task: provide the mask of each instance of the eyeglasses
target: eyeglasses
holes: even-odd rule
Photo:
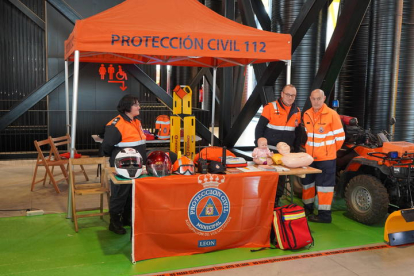
[[[283,92],[287,97],[291,98],[295,98],[296,96],[296,94],[289,94],[285,92]]]

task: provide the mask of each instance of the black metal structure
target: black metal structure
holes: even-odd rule
[[[326,44],[325,38],[326,34],[326,24],[328,5],[330,1],[328,1],[325,7],[321,9],[318,17],[308,30],[295,51],[292,56],[291,77],[291,84],[295,85],[297,91],[297,95],[295,101],[298,106],[302,107],[306,101],[313,80],[316,74],[322,58],[325,52]],[[306,0],[273,0],[272,11],[272,31],[284,33],[288,32]],[[282,90],[286,83],[285,71],[275,82],[274,90],[275,98],[279,98]]]
[[[263,86],[271,86],[286,66],[283,62],[273,62],[275,63],[270,63],[259,79],[256,74],[258,81],[254,90],[240,113],[234,124],[234,126],[224,140],[223,145],[231,149],[235,144],[244,130],[255,115],[261,104],[262,104],[261,99],[263,99]],[[314,21],[318,18],[319,13],[328,0],[310,0],[305,3],[300,13],[291,28],[290,33],[292,36],[292,52],[294,52],[305,34]]]
[[[31,63],[33,76],[20,72],[8,72],[3,62],[0,77],[7,76],[11,81],[6,81],[5,91],[13,91],[13,85],[20,81],[25,87],[17,89],[27,94],[12,97],[13,104],[4,101],[4,95],[0,97],[2,104],[0,123],[0,134],[21,116],[25,116],[31,107],[38,105],[43,110],[36,122],[38,129],[42,129],[42,135],[46,135],[48,124],[62,125],[63,115],[62,111],[63,77],[62,39],[67,36],[72,24],[83,16],[90,16],[106,8],[122,2],[122,0],[107,0],[87,5],[79,0],[42,0],[39,7],[27,0],[9,0],[0,3],[3,26],[6,20],[24,20],[35,26],[33,33],[41,38],[42,42],[37,44],[32,51],[22,49],[12,55],[18,56],[29,52],[37,55],[36,61],[40,64]],[[285,68],[284,62],[276,62],[268,65],[260,64],[253,66],[257,82],[252,94],[243,107],[245,67],[219,69],[218,80],[217,98],[208,100],[206,106],[210,106],[213,99],[217,102],[220,116],[216,116],[220,127],[219,138],[215,138],[214,144],[233,148],[244,130],[256,114],[261,105],[271,100],[266,88],[272,87]],[[322,60],[319,70],[311,86],[312,89],[322,88],[329,97],[344,60],[351,46],[369,4],[370,0],[344,0],[343,8],[331,41]],[[129,65],[124,67],[132,77],[128,85],[133,88],[133,93],[139,95],[149,108],[153,106],[158,111],[157,98],[166,105],[165,111],[172,107],[172,98],[167,93],[166,66],[161,69],[161,87],[156,84],[154,69]],[[206,6],[237,22],[239,13],[243,24],[256,27],[255,15],[263,30],[270,30],[272,25],[261,0],[205,0]],[[311,26],[321,20],[321,13],[332,0],[309,0],[304,3],[289,30],[292,37],[292,51],[294,52]],[[210,85],[203,95],[208,98],[212,83],[212,76],[210,69],[202,68],[197,71],[185,68],[176,71],[176,82],[183,82],[190,85],[195,99],[203,76]],[[47,44],[53,46],[47,58],[44,51],[45,45],[44,6],[53,7],[49,11],[52,19],[62,15],[69,21],[46,29],[50,32],[56,32],[60,38],[50,37]],[[101,97],[106,101],[113,102],[119,94],[111,96],[110,92],[95,82],[82,88],[92,92],[89,97]],[[202,116],[196,115],[198,119],[196,133],[207,141],[210,141],[209,120],[204,115],[210,111],[204,111]],[[107,106],[97,108],[98,102],[91,104],[85,100],[84,111],[99,112],[103,110],[110,112]],[[88,139],[94,121],[88,121],[85,128],[90,129],[79,133],[83,138],[77,139],[82,143]],[[88,65],[83,69],[87,79],[95,74],[96,65]],[[412,70],[407,69],[405,86],[411,92]],[[410,3],[411,10],[407,25],[403,30],[408,33],[412,17],[412,4]],[[380,31],[381,25],[372,21],[364,23],[364,27],[369,23]],[[367,62],[367,70],[375,71],[375,64]],[[406,50],[412,49],[412,41],[407,39]],[[14,8],[12,18],[8,13],[10,6]],[[7,59],[8,52],[2,52],[0,57]],[[410,68],[407,58],[407,63],[401,62],[404,68]],[[53,77],[45,83],[47,72]],[[32,46],[30,42],[18,45],[27,47]],[[26,128],[37,128],[27,123]],[[54,115],[50,119],[47,111]],[[410,127],[404,126],[405,130],[410,131]],[[32,144],[32,137],[26,140]],[[13,37],[13,32],[5,34]],[[33,28],[25,25],[25,29]],[[368,39],[364,35],[361,40]],[[22,80],[16,80],[17,75]],[[396,115],[402,118],[402,113]],[[37,11],[41,5],[41,12]],[[295,66],[304,66],[302,63]],[[7,71],[9,75],[2,74]],[[350,105],[355,104],[349,100]],[[88,118],[92,115],[84,115]]]
[[[329,96],[334,86],[335,82],[343,63],[355,37],[370,2],[370,0],[348,0],[345,4],[340,16],[336,27],[333,34],[314,81],[311,86],[311,91],[318,88],[324,90],[327,99],[331,99]],[[303,109],[306,110],[310,108],[310,102],[308,98]]]
[[[125,67],[132,76],[138,80],[141,84],[152,92],[159,99],[168,107],[172,110],[173,105],[173,101],[171,96],[166,93],[162,88],[155,83],[153,79],[152,79],[141,70],[138,66],[134,65],[126,65]],[[210,134],[211,135],[210,131],[198,120],[196,120],[196,131],[198,135],[202,138],[206,140],[211,140]],[[218,144],[221,142],[215,137],[214,144]]]
[[[0,118],[0,131],[4,130],[11,122],[13,122],[44,98],[56,89],[65,82],[65,76],[64,71],[55,76],[43,85],[36,89],[30,94],[28,96],[21,100],[21,102],[14,107],[10,108],[11,110]],[[70,72],[69,77],[73,76],[73,64],[70,67]],[[79,67],[82,68],[84,64]]]
[[[232,112],[232,102],[234,99],[234,94],[235,88],[233,84],[233,77],[234,71],[232,66],[228,68],[222,68],[222,74],[221,97],[220,112],[221,116],[216,116],[220,118],[219,123],[219,138],[223,139],[222,138],[226,136],[231,127]],[[235,2],[232,0],[223,0],[222,4],[223,16],[231,20],[235,20]]]
[[[338,113],[344,115],[356,117],[360,126],[364,127],[364,119],[366,111],[367,76],[369,59],[370,33],[371,7],[372,1],[369,7],[360,26],[357,34],[354,40],[342,67],[337,82],[335,96],[339,101]]]
[[[408,53],[414,52],[414,38],[413,34],[414,30],[414,1],[406,0],[404,2],[401,38],[401,52],[399,61],[400,63],[398,86],[398,94],[396,116],[396,120],[397,122],[395,127],[394,140],[399,141],[407,141],[414,142],[414,125],[412,122],[412,118],[414,118],[414,109],[412,108],[414,104],[414,55]]]

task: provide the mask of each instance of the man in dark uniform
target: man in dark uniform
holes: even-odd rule
[[[269,149],[273,150],[277,153],[276,145],[280,142],[286,142],[291,148],[291,152],[299,151],[300,143],[300,132],[301,114],[300,110],[295,103],[296,94],[297,94],[295,86],[290,84],[285,86],[282,90],[280,98],[276,101],[268,103],[263,109],[262,113],[255,130],[255,144],[257,144],[257,140],[262,137],[267,138]],[[286,177],[280,175],[275,202],[275,206],[278,206],[279,200],[283,193],[285,187]]]
[[[109,157],[110,166],[114,168],[114,161],[117,154],[124,148],[133,148],[141,154],[145,165],[146,159],[146,139],[138,116],[140,113],[140,105],[137,98],[131,95],[125,95],[118,104],[117,109],[120,114],[109,122],[106,126],[102,148],[104,154]],[[132,185],[116,185],[111,182],[111,194],[109,207],[110,219],[110,224],[109,229],[117,234],[125,234],[126,232],[123,226],[131,225],[132,197]]]

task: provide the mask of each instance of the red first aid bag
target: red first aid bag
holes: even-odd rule
[[[299,249],[309,245],[312,246],[314,241],[310,231],[305,213],[304,208],[295,204],[291,204],[280,207],[274,208],[274,219],[273,230],[274,228],[276,246],[283,250],[288,249]]]

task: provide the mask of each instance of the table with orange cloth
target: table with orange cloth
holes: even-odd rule
[[[199,174],[190,176],[178,175],[173,175],[160,178],[152,177],[134,179],[133,194],[132,260],[134,262],[153,258],[185,255],[239,247],[250,247],[257,248],[269,246],[269,238],[273,213],[273,208],[279,174],[275,172],[250,172],[252,173],[229,174]]]

